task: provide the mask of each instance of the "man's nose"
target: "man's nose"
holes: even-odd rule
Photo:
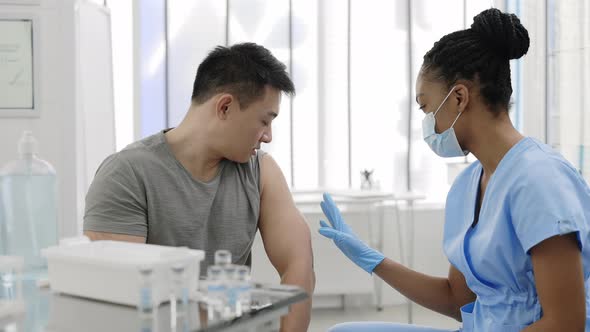
[[[261,141],[265,143],[270,143],[272,140],[272,131],[273,130],[269,129],[264,133],[263,134],[261,138]]]

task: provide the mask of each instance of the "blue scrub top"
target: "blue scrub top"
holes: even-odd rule
[[[477,195],[483,166],[478,162],[473,163],[457,177],[447,197],[443,246],[450,263],[464,274],[468,286],[477,296],[476,301],[462,308],[463,331],[468,332],[502,331],[507,332],[519,331],[541,318],[542,312],[536,290],[532,262],[528,251],[541,241],[554,236],[575,232],[581,249],[586,286],[587,312],[590,313],[588,290],[590,271],[590,225],[590,189],[574,167],[548,146],[532,138],[524,138],[508,151],[489,180],[482,203],[478,223],[473,227]],[[586,331],[590,332],[590,318],[587,317]]]

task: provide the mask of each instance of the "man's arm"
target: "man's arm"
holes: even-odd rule
[[[309,299],[293,306],[291,312],[281,320],[281,331],[306,331],[310,322],[311,298],[315,285],[315,275],[313,269],[313,259],[310,230],[304,218],[295,205],[284,177],[278,165],[270,155],[265,155],[261,161],[261,206],[259,226],[266,252],[271,262],[281,277],[281,283],[300,286],[308,292]]]

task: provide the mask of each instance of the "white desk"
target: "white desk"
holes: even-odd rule
[[[174,332],[183,331],[206,332],[269,332],[278,330],[280,318],[288,313],[291,306],[306,299],[308,295],[298,287],[282,285],[265,285],[255,284],[252,293],[252,311],[235,318],[209,321],[206,304],[200,300],[190,301],[184,314],[179,315],[166,303],[156,307],[153,313],[149,315],[140,314],[135,307],[94,300],[62,294],[45,289],[40,289],[32,282],[24,282],[24,297],[26,309],[0,318],[0,331],[42,331],[65,332],[75,331],[96,332],[102,331],[117,332],[139,331],[152,332]]]

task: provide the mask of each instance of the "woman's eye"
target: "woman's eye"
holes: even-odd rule
[[[262,122],[264,126],[268,126],[268,122],[263,120]]]

